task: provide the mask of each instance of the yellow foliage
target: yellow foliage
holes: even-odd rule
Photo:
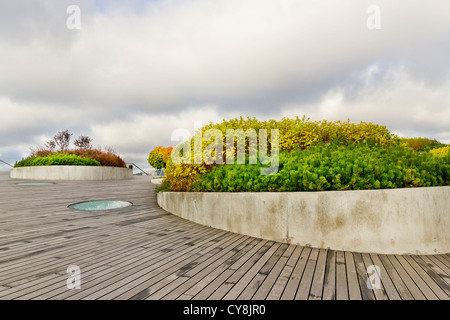
[[[352,123],[348,120],[344,122],[340,121],[310,121],[310,119],[305,117],[301,118],[297,117],[293,118],[284,118],[280,121],[274,120],[259,121],[255,118],[245,118],[241,117],[229,120],[224,120],[220,123],[215,124],[211,123],[198,130],[196,134],[203,135],[207,129],[217,129],[222,132],[223,140],[223,161],[225,164],[226,154],[226,129],[242,129],[245,131],[249,129],[254,129],[259,137],[259,129],[267,129],[268,139],[267,144],[268,150],[271,150],[271,129],[279,129],[279,146],[280,150],[292,151],[297,148],[303,150],[318,143],[326,143],[335,142],[346,145],[353,143],[369,142],[380,145],[392,145],[396,143],[398,139],[395,135],[391,134],[385,126],[369,123],[362,122],[358,124]],[[176,191],[187,191],[194,181],[200,178],[203,173],[211,170],[216,165],[196,164],[185,164],[175,165],[169,160],[166,167],[166,180],[171,186],[171,190]],[[202,152],[211,142],[211,140],[202,139]],[[194,156],[194,138],[191,138],[191,157],[193,162]],[[232,157],[237,155],[237,146],[231,146],[234,153]],[[249,144],[246,143],[245,150],[245,154],[249,155]]]
[[[433,149],[429,151],[430,153],[436,156],[443,156],[441,157],[448,155],[450,151],[450,146],[445,146],[447,147],[444,147]]]

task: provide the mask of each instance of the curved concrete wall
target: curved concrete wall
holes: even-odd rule
[[[157,195],[158,204],[164,209],[183,218],[208,226],[260,238],[314,247],[359,252],[369,252],[385,254],[433,254],[450,252],[450,186],[438,187],[379,190],[307,192],[277,193],[202,193],[162,192]]]
[[[10,176],[12,178],[19,179],[42,180],[113,180],[128,179],[133,177],[133,169],[114,167],[88,166],[33,166],[31,167],[20,167],[11,169]]]

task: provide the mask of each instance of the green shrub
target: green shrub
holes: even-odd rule
[[[36,156],[27,158],[20,161],[16,163],[14,167],[37,166],[62,165],[68,165],[91,166],[100,166],[100,162],[96,160],[87,157],[83,157],[72,154],[64,153],[54,153],[44,157]]]
[[[259,139],[259,129],[267,129],[268,137],[268,150],[271,150],[271,129],[279,129],[279,148],[283,151],[304,150],[316,145],[325,145],[331,143],[346,145],[361,143],[384,146],[394,145],[398,143],[398,137],[390,133],[388,129],[384,126],[371,123],[362,122],[357,124],[352,123],[348,120],[343,122],[339,121],[310,121],[307,117],[284,118],[280,121],[274,120],[260,121],[255,118],[249,118],[245,119],[241,117],[215,124],[211,123],[198,130],[198,133],[204,134],[207,129],[217,129],[222,132],[223,138],[223,157],[225,160],[227,156],[226,129],[242,129],[245,131],[249,129],[254,129]],[[167,168],[165,172],[166,180],[171,186],[171,191],[188,191],[193,183],[201,178],[203,174],[211,171],[217,165],[197,164],[172,164],[169,158],[167,164]],[[194,138],[190,138],[192,158],[194,160]],[[202,152],[210,141],[203,140]],[[232,149],[234,153],[231,157],[236,156],[237,152],[237,146]],[[245,147],[245,154],[249,154],[248,142]]]
[[[280,153],[280,165],[278,173],[271,175],[260,175],[261,164],[225,165],[216,166],[212,171],[203,175],[191,185],[189,191],[216,192],[245,192],[249,191],[264,192],[342,190],[356,190],[434,186],[449,185],[450,181],[450,162],[448,157],[436,157],[429,153],[419,153],[408,147],[402,146],[370,146],[366,144],[351,144],[347,146],[332,144],[328,145],[317,145],[305,150],[296,149],[291,152],[284,151]]]
[[[155,148],[149,153],[148,162],[153,168],[157,169],[161,169],[166,168],[166,164],[168,160],[169,159],[173,148],[171,147],[164,148],[164,147],[159,146]]]
[[[106,152],[99,149],[72,149],[64,151],[67,154],[74,155],[85,158],[90,158],[95,160],[99,162],[101,166],[122,167],[126,168],[126,163],[122,158],[111,151]],[[58,154],[60,152],[55,152],[45,149],[41,149],[34,152],[30,158],[37,157],[46,157],[50,156],[54,154]]]
[[[163,181],[160,185],[155,188],[155,194],[159,193],[160,192],[170,191],[170,185],[167,181]]]

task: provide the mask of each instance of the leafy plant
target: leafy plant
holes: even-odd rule
[[[99,162],[101,166],[126,167],[126,164],[123,159],[119,156],[111,152],[105,152],[99,149],[72,149],[64,151],[66,154],[75,155],[80,157],[85,158],[93,159]],[[40,149],[33,152],[33,154],[28,158],[34,158],[38,157],[41,158],[45,158],[57,153],[46,149]]]
[[[201,176],[207,172],[207,169],[205,165],[191,165],[185,164],[175,165],[172,161],[170,157],[167,163],[164,181],[170,186],[170,190],[175,191],[187,191],[194,182],[195,181],[201,178]]]
[[[99,149],[75,149],[73,150],[68,150],[67,153],[72,154],[79,156],[93,159],[99,162],[101,166],[122,167],[126,168],[126,163],[122,158],[111,151],[106,152]]]
[[[280,155],[280,167],[278,173],[271,175],[261,175],[259,170],[262,164],[250,165],[226,165],[216,166],[212,171],[205,174],[191,184],[189,191],[218,192],[246,192],[250,191],[263,192],[343,190],[356,190],[434,186],[449,185],[450,181],[450,158],[436,157],[429,153],[418,153],[411,148],[399,145],[395,146],[371,146],[367,144],[352,144],[347,146],[332,143],[328,145],[317,145],[305,150],[296,149],[291,152],[283,151]]]
[[[79,136],[74,142],[74,145],[79,148],[82,149],[92,149],[92,140],[90,137],[81,135],[83,136]]]
[[[153,168],[158,169],[162,169],[166,167],[166,164],[168,160],[169,159],[173,148],[169,147],[165,148],[161,146],[157,146],[149,153],[148,162]]]
[[[267,129],[267,148],[271,151],[271,129],[279,129],[279,150],[289,152],[296,150],[305,150],[316,145],[326,145],[332,143],[340,145],[349,145],[362,143],[381,146],[390,146],[398,143],[398,137],[393,134],[384,126],[363,122],[356,124],[352,123],[348,120],[344,122],[338,121],[311,121],[307,117],[284,118],[280,121],[274,120],[260,121],[255,118],[245,118],[240,117],[215,124],[211,123],[198,130],[195,135],[204,135],[208,129],[217,129],[222,133],[223,159],[231,158],[235,159],[239,151],[239,138],[234,137],[232,143],[226,139],[227,130],[254,130],[259,141],[260,129]],[[206,164],[203,160],[202,164],[168,164],[165,172],[166,178],[174,191],[188,191],[191,185],[205,173],[210,171],[218,165],[214,164]],[[249,155],[255,148],[243,137],[244,154]],[[191,146],[191,158],[195,159],[195,136],[188,141]],[[204,138],[201,147],[201,153],[205,150],[210,141]]]
[[[93,159],[87,157],[83,157],[72,154],[64,153],[54,153],[44,157],[36,156],[27,158],[20,161],[16,163],[14,167],[37,166],[64,165],[100,166],[100,162]]]
[[[170,191],[170,185],[167,181],[163,181],[160,185],[155,188],[155,194],[159,193],[160,192]]]
[[[31,159],[38,158],[44,158],[53,159],[52,156],[56,154],[64,153],[70,155],[74,155],[79,157],[92,159],[99,163],[101,166],[122,167],[126,168],[126,162],[109,147],[106,151],[96,148],[97,149],[92,148],[92,140],[90,137],[81,135],[74,141],[74,145],[79,148],[75,149],[69,149],[70,141],[72,134],[67,130],[58,132],[52,140],[47,141],[45,147],[31,148],[31,154],[29,158],[30,160],[24,159],[19,163],[28,163],[31,165],[37,165]],[[38,163],[42,163],[47,160],[38,160]],[[54,151],[58,145],[60,151]],[[23,162],[27,160],[29,162]]]
[[[441,157],[450,156],[450,146],[444,146],[446,147],[436,148],[429,151],[433,155]]]

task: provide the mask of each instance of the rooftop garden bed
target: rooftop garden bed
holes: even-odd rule
[[[48,141],[44,147],[38,147],[37,149],[33,149],[30,156],[15,163],[14,167],[41,166],[61,165],[82,166],[104,166],[126,168],[126,164],[123,159],[111,150],[104,151],[98,148],[92,148],[92,139],[86,136],[81,136],[74,141],[75,148],[69,149],[71,134],[66,130],[58,133],[53,139]]]
[[[356,124],[349,121],[311,121],[305,117],[301,118],[261,121],[254,118],[244,119],[242,117],[216,124],[211,123],[197,131],[196,135],[183,145],[188,147],[192,160],[196,157],[195,150],[199,150],[195,140],[199,134],[203,137],[200,150],[201,156],[209,152],[213,161],[204,160],[180,163],[173,162],[173,155],[184,152],[178,145],[172,152],[172,156],[165,160],[165,180],[157,191],[248,192],[350,190],[356,190],[443,186],[450,184],[450,147],[435,140],[420,138],[405,139],[392,134],[385,126],[363,122]],[[277,156],[278,168],[270,174],[263,175],[260,170],[268,165],[259,158],[251,164],[250,158],[252,151],[270,153],[274,141],[271,136],[272,129],[278,129],[279,134],[277,144],[279,152]],[[231,129],[254,130],[258,140],[262,138],[260,129],[267,129],[266,150],[262,150],[261,145],[252,145],[249,138],[244,136],[239,148],[239,138],[227,139],[225,134]],[[239,157],[239,151],[245,151],[245,164],[230,164],[224,161],[216,161],[220,155],[224,159]],[[223,142],[204,134],[210,129],[223,134]],[[223,154],[216,148],[212,151],[211,145],[222,146]]]

